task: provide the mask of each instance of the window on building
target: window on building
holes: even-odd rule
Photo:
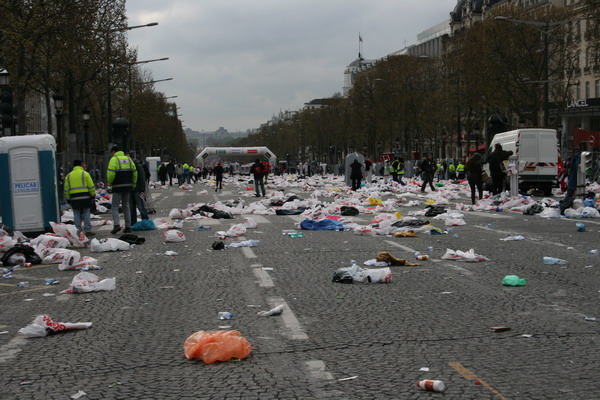
[[[591,97],[590,94],[591,90],[591,86],[589,81],[588,80],[585,84],[585,99],[589,99]]]
[[[595,80],[595,98],[600,98],[600,80]]]
[[[577,82],[576,87],[576,94],[575,98],[577,99],[581,99],[581,86],[580,82]]]
[[[580,50],[578,50],[575,52],[574,63],[574,67],[576,68],[580,68],[580,60],[581,54]]]
[[[588,46],[588,48],[586,48],[585,53],[584,67],[587,69],[589,69],[590,65],[590,60],[591,50]]]
[[[578,20],[575,25],[575,38],[576,40],[580,40],[581,38],[581,24],[579,20]]]

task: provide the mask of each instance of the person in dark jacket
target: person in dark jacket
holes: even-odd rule
[[[359,188],[361,187],[361,181],[363,177],[362,172],[362,165],[356,158],[350,165],[351,170],[350,177],[350,178],[352,182],[352,190],[355,191]]]
[[[173,186],[173,178],[175,177],[176,171],[175,161],[171,161],[167,164],[166,169],[169,179],[169,186]]]
[[[167,172],[167,167],[165,163],[164,162],[160,164],[157,171],[160,182],[161,180],[161,184],[163,187],[166,183],[168,173]]]
[[[477,188],[479,196],[479,200],[481,200],[483,196],[483,179],[482,175],[483,173],[481,155],[476,152],[470,158],[467,162],[465,169],[467,173],[467,177],[469,185],[471,189],[471,195],[472,205],[475,205],[475,189]]]
[[[224,169],[222,165],[222,163],[218,163],[216,167],[213,170],[215,174],[216,184],[215,188],[215,192],[217,192],[217,190],[222,190],[223,175],[225,170]]]
[[[150,177],[151,174],[148,166],[147,163],[143,163],[143,169],[146,182],[146,186],[148,186],[149,185]]]
[[[146,185],[147,181],[144,169],[140,163],[136,158],[134,153],[128,153],[128,154],[135,164],[138,175],[137,183],[131,193],[130,200],[131,224],[135,224],[137,221],[137,209],[140,213],[141,219],[149,219],[148,213],[145,206],[145,202],[143,198],[145,195],[146,189]]]
[[[426,157],[420,163],[419,167],[422,172],[423,176],[423,182],[421,188],[421,193],[425,192],[426,185],[429,184],[432,191],[436,191],[433,185],[433,181],[434,175],[436,171],[436,164],[433,159],[433,153],[428,153]]]
[[[504,151],[500,143],[496,143],[494,147],[494,151],[490,155],[488,160],[490,173],[492,180],[492,194],[497,195],[501,193],[504,189],[504,182],[506,174],[503,169],[503,164],[504,160],[507,160],[509,156],[513,155],[513,151]]]
[[[260,191],[262,190],[262,197],[265,197],[266,194],[264,184],[264,179],[263,166],[258,158],[256,159],[254,164],[251,166],[250,171],[254,177],[254,182],[256,197],[261,197]]]

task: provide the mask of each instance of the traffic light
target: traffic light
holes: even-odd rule
[[[2,124],[2,128],[3,134],[8,135],[12,134],[11,130],[13,125],[13,98],[12,91],[9,87],[5,87],[1,89],[0,96],[0,119]]]
[[[583,151],[582,153],[581,151],[581,158],[579,166],[582,173],[586,173],[587,174],[591,172],[592,166],[592,153],[587,151]]]

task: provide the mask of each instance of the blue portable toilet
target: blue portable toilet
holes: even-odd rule
[[[146,157],[145,161],[148,168],[150,172],[150,177],[147,178],[152,182],[157,182],[158,180],[158,166],[159,166],[161,162],[161,158],[159,157]]]
[[[2,223],[10,228],[23,232],[40,232],[49,230],[51,221],[60,222],[57,182],[56,157],[56,145],[54,137],[48,134],[40,135],[10,136],[0,138],[0,199],[2,218]]]

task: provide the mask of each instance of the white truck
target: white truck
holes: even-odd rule
[[[544,195],[551,195],[552,188],[558,185],[559,146],[556,129],[526,128],[496,134],[490,144],[487,154],[486,161],[497,143],[501,143],[503,150],[512,151],[516,159],[519,176],[519,190],[524,191],[534,188],[544,191]],[[485,163],[484,170],[490,176],[489,164]]]

